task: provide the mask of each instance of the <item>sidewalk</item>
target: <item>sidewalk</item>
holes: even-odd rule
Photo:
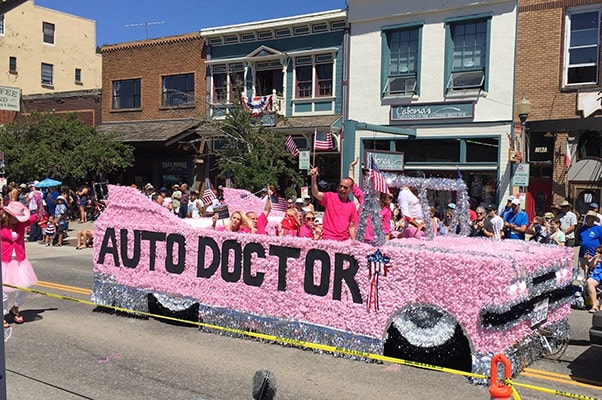
[[[79,223],[76,221],[70,221],[68,227],[68,235],[63,241],[63,247],[70,247],[75,248],[77,243],[77,232],[85,229],[94,230],[94,222]],[[36,244],[33,242],[26,241],[26,243],[31,245]]]

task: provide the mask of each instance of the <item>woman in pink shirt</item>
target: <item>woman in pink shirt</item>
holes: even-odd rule
[[[4,283],[20,287],[29,287],[37,283],[38,280],[31,264],[26,258],[25,249],[25,228],[37,219],[37,215],[31,215],[30,212],[24,205],[17,201],[13,201],[2,208],[1,223],[2,228],[0,230],[2,250],[2,279]],[[7,315],[8,292],[16,292],[13,306],[8,313],[12,315],[13,321],[17,324],[21,324],[25,321],[19,312],[19,308],[23,303],[25,298],[26,292],[5,286],[3,289],[3,305],[4,315]],[[4,328],[8,328],[8,324],[6,320],[4,322]]]
[[[303,222],[299,231],[299,237],[311,238],[313,239],[315,238],[314,229],[315,214],[308,210],[303,218]]]

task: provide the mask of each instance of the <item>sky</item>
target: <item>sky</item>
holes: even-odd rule
[[[278,18],[332,10],[343,9],[347,6],[345,0],[267,0],[255,1],[233,0],[165,0],[161,1],[155,0],[34,0],[36,5],[91,19],[96,21],[96,45],[111,44],[196,32],[209,28]]]

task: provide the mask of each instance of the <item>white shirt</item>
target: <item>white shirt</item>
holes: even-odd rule
[[[560,215],[558,218],[560,222],[560,228],[563,232],[571,226],[575,225],[575,229],[570,233],[566,235],[566,239],[575,239],[575,231],[577,228],[576,226],[578,222],[577,219],[576,214],[568,210],[566,213]]]
[[[418,198],[412,192],[408,187],[403,187],[400,191],[398,197],[398,201],[400,208],[402,216],[412,218],[424,218],[422,207]]]
[[[491,218],[490,222],[491,222],[493,229],[494,239],[499,240],[501,240],[501,233],[504,223],[503,219],[499,215],[495,215],[495,217]]]

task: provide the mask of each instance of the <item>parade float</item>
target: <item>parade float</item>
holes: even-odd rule
[[[171,314],[193,309],[197,320],[207,324],[264,333],[284,338],[334,346],[359,352],[368,352],[487,374],[493,354],[503,353],[512,361],[513,374],[540,357],[556,343],[567,342],[569,333],[568,320],[572,290],[572,249],[523,241],[468,238],[463,226],[458,235],[384,241],[378,220],[374,193],[368,192],[359,220],[373,217],[375,237],[374,242],[317,240],[269,235],[243,234],[210,229],[210,225],[181,219],[135,190],[127,187],[109,186],[109,205],[95,225],[93,301],[99,304],[146,312],[159,308]],[[457,193],[457,219],[461,225],[468,218],[465,186],[461,180],[424,180],[396,177],[391,185],[417,187],[425,212],[428,206],[426,199],[428,190],[451,190]],[[263,212],[264,202],[246,191],[225,188],[224,196],[231,212],[237,210]],[[284,214],[271,211],[269,231]],[[547,340],[540,334],[543,328],[553,340]],[[362,239],[364,226],[360,224],[357,235]]]

